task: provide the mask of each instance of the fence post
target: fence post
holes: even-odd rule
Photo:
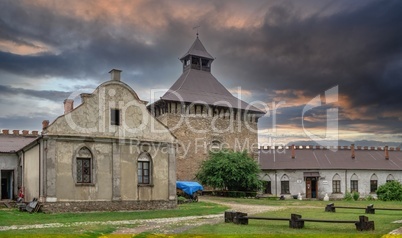
[[[329,203],[331,204],[326,205],[325,210],[325,212],[335,212],[335,208],[334,203]]]
[[[236,214],[236,212],[234,211],[225,211],[224,215],[225,223],[232,223],[234,222],[234,218]]]
[[[236,211],[235,216],[233,220],[234,223],[237,224],[247,225],[248,223],[247,213],[237,212]]]
[[[374,221],[368,221],[368,217],[364,216],[359,216],[359,222],[356,222],[355,225],[357,230],[362,231],[374,230],[375,229],[374,225]]]
[[[304,227],[304,221],[299,219],[303,218],[302,217],[301,215],[295,214],[291,214],[291,219],[289,221],[289,227],[292,228],[296,229],[300,229]]]
[[[371,204],[369,205],[368,205],[365,211],[366,214],[375,214],[375,208],[373,206],[375,205]]]

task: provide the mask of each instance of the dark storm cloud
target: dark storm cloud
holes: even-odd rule
[[[68,98],[71,93],[72,92],[66,92],[50,90],[45,90],[41,91],[26,89],[9,87],[9,86],[0,85],[0,95],[9,97],[12,96],[21,95],[25,95],[34,97],[41,98],[57,102],[60,102]]]
[[[110,23],[111,19],[102,16],[88,21],[73,17],[58,15],[56,11],[46,8],[32,6],[28,9],[19,2],[11,2],[0,10],[0,39],[13,41],[18,44],[39,47],[29,41],[39,41],[49,47],[49,51],[33,55],[18,55],[0,51],[0,69],[12,73],[24,76],[37,78],[46,77],[62,77],[72,79],[78,79],[89,78],[99,80],[99,76],[111,68],[119,68],[129,71],[140,71],[146,84],[151,80],[160,81],[161,77],[167,73],[179,73],[180,65],[177,58],[187,50],[179,45],[185,41],[164,36],[156,37],[150,45],[135,36],[142,36],[141,32],[126,26],[119,26],[119,31],[115,31],[117,27]],[[175,32],[168,32],[176,37],[180,36],[184,32],[182,24],[172,22],[168,28],[174,28]],[[153,70],[158,67],[158,71]]]
[[[44,51],[29,56],[0,51],[0,70],[34,80],[55,77],[73,80],[92,79],[99,83],[105,80],[106,72],[113,68],[123,69],[123,79],[130,85],[139,85],[143,88],[170,87],[179,76],[182,68],[178,59],[187,51],[194,39],[196,31],[190,31],[193,26],[200,25],[200,38],[211,55],[217,57],[212,66],[212,73],[228,88],[241,87],[252,92],[252,99],[270,102],[278,99],[278,92],[283,90],[282,98],[292,104],[279,111],[277,124],[300,126],[303,106],[312,98],[339,84],[339,91],[345,104],[340,106],[340,127],[367,125],[362,131],[371,131],[379,128],[392,133],[393,128],[402,128],[402,112],[402,95],[399,91],[402,86],[402,1],[338,1],[334,2],[314,1],[283,1],[279,2],[251,1],[246,3],[229,1],[170,2],[148,1],[139,6],[124,1],[124,9],[140,8],[142,12],[148,12],[150,17],[132,23],[133,19],[124,19],[119,11],[115,16],[101,12],[95,17],[85,17],[93,16],[100,4],[92,4],[82,16],[61,14],[60,7],[63,3],[51,2],[54,6],[27,5],[22,1],[7,1],[0,9],[0,39],[35,48],[45,47]],[[60,96],[50,96],[49,92],[35,91],[28,92],[20,89],[2,86],[0,90],[5,91],[19,90],[19,93],[30,95],[37,93],[41,97],[59,101],[66,98],[62,91]],[[186,10],[192,3],[200,9],[185,19],[176,16],[186,15]],[[245,22],[243,27],[225,23],[239,20],[235,17],[242,10],[251,12],[237,17]],[[315,123],[306,122],[310,126],[325,127],[325,120],[317,116]],[[261,20],[261,24],[252,25],[247,19]],[[303,92],[295,96],[294,91]],[[78,2],[71,1],[72,6]]]
[[[34,115],[36,116],[28,117],[24,116],[20,116],[4,117],[6,118],[0,117],[0,128],[14,130],[14,129],[25,130],[38,130],[41,128],[43,120],[51,118],[54,118],[54,116],[46,115]]]
[[[231,74],[238,84],[242,79],[234,75],[244,75],[250,88],[291,89],[304,89],[307,95],[313,96],[335,85],[339,85],[341,94],[349,95],[354,106],[362,106],[380,103],[391,103],[397,106],[402,104],[401,95],[396,95],[397,88],[402,85],[401,77],[402,47],[402,25],[396,22],[402,22],[402,1],[374,1],[361,8],[322,17],[315,15],[305,18],[298,16],[296,10],[289,5],[272,7],[267,13],[264,26],[256,31],[252,31],[247,34],[240,32],[229,33],[233,40],[230,44],[226,45],[227,53],[222,61],[229,62],[234,66]],[[251,49],[256,48],[260,53],[254,51],[249,55],[237,55],[232,53],[239,49]],[[388,71],[394,71],[388,75],[384,73]],[[229,41],[217,41],[226,43]]]

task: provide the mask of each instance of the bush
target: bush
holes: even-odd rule
[[[353,192],[352,196],[354,201],[357,201],[359,199],[360,195],[358,192]]]
[[[236,191],[256,191],[262,188],[262,181],[259,180],[259,174],[261,171],[257,162],[248,155],[246,151],[240,152],[236,152],[228,150],[224,150],[217,152],[211,152],[209,155],[209,159],[203,162],[196,176],[197,180],[205,185],[223,190]]]
[[[177,199],[178,204],[182,204],[186,202],[188,200],[186,198],[182,196],[178,196]]]
[[[347,192],[346,191],[344,198],[344,200],[348,201],[352,201],[353,199],[353,197],[351,193]]]
[[[396,181],[390,181],[380,186],[379,187],[377,190],[377,196],[379,200],[386,201],[402,201],[402,185],[400,182]]]
[[[371,194],[365,197],[366,202],[367,201],[374,201],[375,199]]]

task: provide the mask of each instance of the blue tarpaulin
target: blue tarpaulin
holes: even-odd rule
[[[200,190],[202,191],[204,187],[197,182],[189,181],[176,181],[176,187],[184,192],[189,195],[193,195],[196,192]]]

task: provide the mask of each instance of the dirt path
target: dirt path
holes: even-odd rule
[[[35,229],[67,227],[80,227],[88,225],[113,225],[117,227],[117,230],[112,234],[138,234],[143,232],[147,232],[159,234],[178,234],[186,231],[194,227],[207,224],[216,224],[224,221],[224,215],[222,214],[198,216],[177,217],[171,218],[164,218],[135,220],[114,221],[98,222],[89,222],[59,223],[40,224],[32,225],[4,226],[0,227],[0,231],[13,230]],[[199,201],[212,202],[230,207],[230,210],[245,212],[249,214],[253,214],[271,211],[278,211],[286,208],[286,206],[249,205],[245,204],[241,204],[216,200],[212,197],[201,196]],[[402,227],[389,232],[389,234],[402,234]],[[128,226],[137,226],[133,228],[123,227],[128,225]],[[401,221],[395,221],[395,223],[402,223],[402,219]]]
[[[121,228],[115,231],[114,234],[136,234],[148,231],[153,233],[166,234],[178,234],[197,226],[208,224],[216,224],[224,221],[224,217],[223,213],[218,215],[200,216],[177,218],[169,218],[165,219],[163,223],[156,223],[151,220],[142,224],[137,227],[133,228]],[[200,201],[211,202],[223,205],[230,207],[230,210],[245,212],[249,214],[262,213],[262,212],[282,210],[286,207],[273,206],[257,205],[251,205],[232,203],[215,200],[211,197],[203,196],[199,196]]]

